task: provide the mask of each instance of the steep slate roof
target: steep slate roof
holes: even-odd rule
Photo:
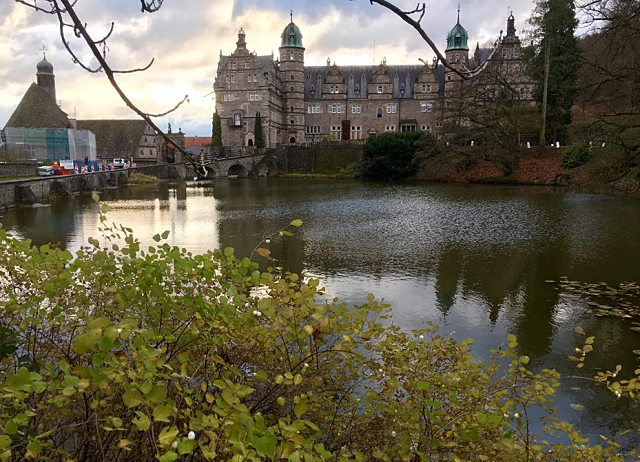
[[[70,128],[71,124],[66,113],[59,108],[46,91],[35,83],[32,83],[6,124],[4,128],[12,127],[17,128]]]
[[[385,68],[388,76],[393,84],[393,98],[400,99],[400,85],[405,83],[405,93],[404,98],[413,98],[413,86],[424,66],[420,64],[418,65],[387,65]],[[342,74],[345,82],[348,86],[348,99],[356,99],[355,84],[360,84],[361,88],[360,98],[366,98],[366,84],[373,83],[373,76],[378,68],[378,65],[350,65],[342,66],[338,65],[338,68]],[[305,78],[305,100],[322,99],[321,91],[319,91],[328,71],[330,70],[330,66],[304,66]],[[444,70],[439,67],[434,72],[437,80],[442,88],[444,81]],[[316,92],[314,97],[310,96],[311,85],[314,85]],[[351,82],[351,76],[354,76]]]
[[[148,124],[143,120],[77,120],[77,128],[80,130],[88,130],[94,133],[96,140],[97,156],[102,159],[128,157],[132,156],[137,149]]]

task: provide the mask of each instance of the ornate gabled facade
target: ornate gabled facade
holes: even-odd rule
[[[420,65],[388,65],[385,58],[378,66],[339,66],[327,59],[326,66],[304,66],[304,49],[300,29],[291,21],[282,32],[278,60],[273,55],[261,56],[247,50],[245,30],[240,29],[235,51],[229,55],[220,55],[214,86],[217,110],[221,118],[223,144],[230,146],[255,146],[255,117],[260,112],[265,146],[314,142],[329,139],[346,141],[363,139],[383,132],[406,131],[428,131],[439,133],[447,117],[447,103],[466,86],[459,75],[434,61]],[[526,78],[520,55],[520,42],[516,34],[512,14],[507,21],[507,34],[502,38],[491,64],[508,71],[510,80],[520,86],[523,98],[530,99],[531,85]],[[458,21],[447,36],[446,59],[459,70],[472,69],[480,64],[480,56],[489,54],[478,46],[473,58],[469,60],[468,33],[460,23],[458,11]]]

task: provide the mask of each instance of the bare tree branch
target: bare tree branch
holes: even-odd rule
[[[71,56],[74,63],[79,65],[83,69],[91,73],[104,72],[110,83],[125,104],[146,122],[162,137],[165,142],[174,146],[193,167],[195,172],[214,161],[208,160],[200,162],[168,136],[156,125],[152,118],[165,116],[175,111],[183,104],[189,100],[187,95],[171,109],[162,113],[154,114],[143,112],[132,102],[121,88],[115,78],[115,74],[122,74],[140,72],[149,69],[155,60],[153,58],[145,67],[127,70],[112,70],[106,59],[106,53],[108,49],[106,42],[112,35],[114,28],[114,23],[112,22],[109,30],[105,36],[98,40],[92,38],[87,29],[87,25],[82,23],[74,9],[77,0],[47,0],[49,7],[43,8],[37,5],[36,0],[32,4],[24,0],[14,0],[17,2],[35,10],[36,11],[57,16],[59,27],[59,32],[63,45]],[[83,63],[72,49],[66,37],[65,32],[68,28],[72,29],[76,37],[82,39],[90,49],[99,66],[95,69]],[[152,13],[160,9],[164,0],[140,0],[142,12]],[[72,23],[66,22],[67,16]]]
[[[369,0],[371,4],[376,3],[394,13],[418,32],[421,37],[429,46],[433,51],[440,62],[447,68],[452,71],[465,80],[472,78],[484,71],[499,47],[501,36],[495,41],[494,46],[488,58],[473,70],[470,70],[463,65],[463,71],[449,63],[422,26],[421,23],[426,11],[426,7],[424,3],[420,4],[412,11],[404,11],[389,1],[385,0]],[[419,13],[419,17],[415,19],[411,16]]]

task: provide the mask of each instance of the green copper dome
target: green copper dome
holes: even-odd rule
[[[304,48],[302,44],[302,35],[298,26],[291,21],[284,29],[281,35],[281,47],[289,47]]]
[[[467,42],[468,42],[468,34],[466,30],[461,25],[458,18],[457,24],[452,28],[447,37],[447,46],[446,51],[457,50],[463,50],[467,51],[469,50]]]

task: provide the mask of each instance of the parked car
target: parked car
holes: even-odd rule
[[[113,167],[116,168],[125,168],[126,162],[127,161],[123,158],[117,158],[113,159]]]
[[[53,176],[54,174],[54,170],[53,166],[41,166],[37,168],[37,171],[38,175],[44,177],[49,176]]]

